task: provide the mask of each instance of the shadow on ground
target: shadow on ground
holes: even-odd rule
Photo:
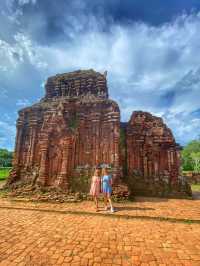
[[[124,206],[122,207],[116,207],[116,211],[131,210],[129,211],[134,210],[144,211],[147,210],[156,210],[153,208],[149,208],[135,207],[128,206]]]
[[[196,200],[200,200],[200,192],[198,191],[194,191],[192,192],[193,196],[193,199]]]
[[[146,197],[136,196],[135,199],[136,202],[155,202],[153,203],[158,202],[166,202],[170,199],[166,198],[151,197]]]

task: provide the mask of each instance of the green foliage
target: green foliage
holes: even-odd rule
[[[0,181],[5,180],[9,175],[9,171],[10,173],[11,168],[7,167],[3,168],[0,168]]]
[[[13,152],[11,152],[6,149],[0,149],[0,167],[10,167],[12,166]]]
[[[200,155],[200,140],[194,140],[189,143],[189,144],[185,146],[181,153],[182,157],[182,167],[184,171],[200,171],[200,169],[197,162]]]
[[[196,172],[200,172],[200,152],[192,152],[191,155],[192,160],[193,164],[194,171]]]
[[[88,193],[88,192],[90,188],[91,181],[91,177],[86,175],[80,175],[82,176],[77,175],[77,176],[71,178],[70,181],[70,185],[72,192],[80,192],[80,191],[84,193]]]
[[[191,185],[192,191],[196,192],[200,192],[200,184],[193,184]]]

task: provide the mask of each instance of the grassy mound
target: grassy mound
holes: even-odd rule
[[[12,168],[6,167],[2,167],[4,168],[0,168],[0,181],[5,180],[6,180],[6,179],[9,175],[9,173],[11,169]]]

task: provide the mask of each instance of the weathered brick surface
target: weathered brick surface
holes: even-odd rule
[[[189,195],[191,194],[190,186],[185,182],[181,176],[180,169],[181,164],[180,157],[180,146],[176,142],[170,129],[166,125],[161,118],[152,115],[146,112],[137,111],[133,112],[132,116],[127,126],[127,164],[128,176],[132,177],[132,182],[135,194],[146,195],[174,196]]]
[[[92,216],[88,214],[82,215],[77,215],[29,210],[12,210],[0,208],[0,265],[18,266],[33,265],[41,266],[68,265],[99,265],[103,266],[108,265],[146,265],[150,266],[155,265],[161,265],[170,266],[174,265],[191,266],[198,266],[200,263],[200,232],[198,224],[177,223],[153,221],[148,221],[144,219],[128,219],[107,217],[102,217],[98,215]],[[155,201],[154,206],[160,203]],[[177,208],[174,208],[174,213],[176,213]],[[12,207],[17,206],[13,202]]]
[[[79,70],[79,71],[72,72],[63,74],[59,74],[53,77],[48,78],[46,85],[46,91],[45,98],[50,99],[54,99],[60,97],[65,97],[69,99],[74,98],[78,98],[86,95],[92,95],[96,97],[97,96],[100,98],[108,98],[108,90],[106,80],[106,71],[103,75],[92,70],[88,70],[84,71]]]
[[[106,77],[106,73],[101,74],[92,70],[86,70],[62,74],[51,77],[47,80],[45,97],[40,102],[20,111],[17,123],[17,132],[14,165],[12,173],[8,181],[8,185],[25,182],[34,185],[59,188],[66,191],[75,191],[88,192],[93,168],[99,164],[105,164],[111,167],[115,183],[114,193],[121,196],[128,196],[127,183],[132,194],[140,194],[160,196],[169,196],[184,197],[191,194],[190,187],[180,177],[180,152],[170,129],[165,125],[161,119],[144,112],[134,112],[128,124],[120,122],[120,111],[117,103],[108,98],[108,91]]]
[[[19,118],[17,124],[17,132],[14,168],[9,183],[15,182],[18,180],[28,182],[42,186],[48,186],[59,187],[66,190],[71,189],[82,191],[88,191],[89,181],[86,177],[91,176],[92,168],[101,163],[107,164],[112,167],[113,176],[116,178],[120,176],[121,171],[119,163],[120,112],[117,103],[107,98],[108,94],[105,75],[90,70],[88,71],[80,71],[56,76],[48,79],[46,86],[46,93],[45,98],[38,103],[29,108],[25,108],[19,112]],[[121,184],[118,179],[117,184]]]

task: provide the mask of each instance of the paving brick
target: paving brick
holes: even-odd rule
[[[37,210],[25,210],[30,207],[33,207],[33,203],[12,202],[6,199],[0,199],[0,266],[30,266],[35,265],[39,266],[74,265],[88,266],[99,265],[122,265],[147,266],[169,265],[200,266],[200,229],[199,224],[175,223],[165,221],[141,219],[127,219],[123,218],[126,213],[131,216],[134,208],[138,207],[138,215],[140,215],[139,207],[142,214],[151,215],[150,205],[155,211],[154,215],[158,217],[168,215],[171,217],[197,219],[200,212],[194,212],[199,206],[199,201],[174,200],[164,201],[155,200],[149,203],[140,197],[136,202],[123,204],[124,209],[120,209],[119,213],[109,217],[96,214],[92,216],[90,214],[93,210],[93,206],[91,202],[85,202],[74,205],[67,204],[61,205],[55,204],[53,209],[59,211],[57,212],[46,212],[42,210],[52,209],[53,205],[48,203],[35,203],[34,206]],[[64,209],[78,211],[85,206],[86,207],[85,214],[72,214],[59,212]],[[21,207],[19,209],[12,209],[6,208],[12,205],[13,208]],[[167,209],[167,204],[171,209],[170,214]]]

